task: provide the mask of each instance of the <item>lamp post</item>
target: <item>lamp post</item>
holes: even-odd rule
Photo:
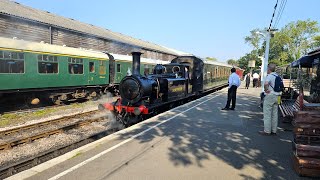
[[[268,60],[269,56],[269,48],[271,36],[272,33],[278,29],[271,29],[267,31],[266,31],[263,33],[262,33],[258,31],[256,33],[261,35],[265,38],[266,42],[265,55],[263,59],[262,58],[261,73],[261,88],[263,94],[264,90],[264,82],[267,75]]]

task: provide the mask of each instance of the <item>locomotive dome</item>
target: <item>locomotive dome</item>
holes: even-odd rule
[[[161,65],[162,64],[158,64],[154,67],[153,74],[162,74],[166,72],[166,70],[165,66]]]

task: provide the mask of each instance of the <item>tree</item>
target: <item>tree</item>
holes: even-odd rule
[[[213,61],[218,61],[217,58],[213,57],[206,57],[206,60]]]
[[[282,47],[287,53],[287,58],[292,60],[290,60],[290,62],[299,58],[303,55],[305,54],[313,48],[313,43],[312,41],[320,30],[318,26],[318,22],[309,20],[304,21],[300,20],[296,22],[292,22],[286,25],[279,33],[277,37]]]
[[[251,33],[250,36],[246,36],[245,39],[245,43],[247,43],[253,47],[255,51],[256,50],[257,51],[258,50],[260,46],[261,38],[262,38],[260,34],[256,33],[262,30],[256,29],[253,30],[251,30],[250,33]]]
[[[238,66],[238,64],[237,60],[232,59],[228,59],[230,60],[227,60],[227,64],[231,65]]]
[[[315,36],[313,38],[312,45],[313,49],[318,48],[320,47],[320,35]]]
[[[238,62],[238,66],[243,69],[247,72],[250,72],[250,68],[248,66],[248,62],[251,60],[256,60],[255,66],[257,66],[253,69],[256,70],[254,69],[259,69],[259,66],[261,66],[261,61],[257,56],[256,51],[252,50],[249,54],[248,52],[245,56],[238,58],[240,59],[236,62]]]
[[[299,58],[310,50],[320,46],[320,37],[318,34],[320,30],[316,21],[312,21],[308,19],[309,20],[304,21],[300,20],[295,22],[290,23],[274,34],[274,37],[270,39],[269,59],[269,63],[274,63],[278,65],[286,65]],[[245,37],[245,42],[250,44],[254,49],[255,52],[251,52],[248,54],[263,56],[265,51],[265,40],[261,45],[260,43],[262,36],[261,36],[254,32],[258,31],[258,29],[253,29],[250,36]],[[254,56],[253,58],[257,59],[256,66],[258,66],[260,60]]]

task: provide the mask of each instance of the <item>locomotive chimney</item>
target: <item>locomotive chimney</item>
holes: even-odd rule
[[[135,75],[140,75],[140,57],[142,53],[140,52],[132,52],[133,61],[132,64],[132,74]]]

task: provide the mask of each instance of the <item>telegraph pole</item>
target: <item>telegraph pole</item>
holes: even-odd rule
[[[277,31],[277,29],[271,29],[266,31],[263,33],[259,32],[255,32],[261,35],[265,38],[266,42],[265,55],[263,61],[262,59],[261,72],[261,88],[263,94],[264,90],[264,82],[267,75],[267,71],[268,63],[269,54],[270,40],[273,35],[273,32]]]

